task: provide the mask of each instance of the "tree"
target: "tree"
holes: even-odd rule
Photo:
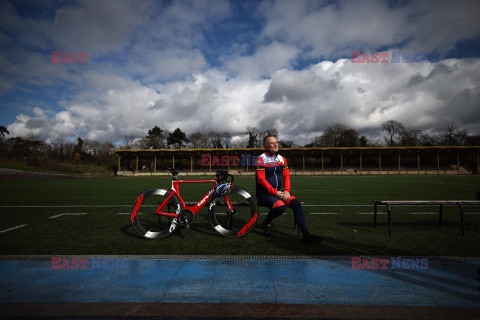
[[[8,130],[3,126],[0,126],[0,138],[4,138],[5,134],[10,134]]]
[[[395,144],[395,138],[399,136],[405,129],[402,123],[399,122],[395,120],[389,120],[382,123],[382,130],[385,131],[388,136],[388,139],[386,139],[388,146],[394,146]]]
[[[183,148],[183,142],[188,143],[189,141],[186,136],[186,135],[181,129],[177,128],[174,132],[170,133],[169,134],[167,138],[167,143],[169,146],[173,145],[176,149],[180,149]]]
[[[83,151],[84,141],[84,140],[79,137],[77,139],[77,143],[75,147],[75,152],[78,152],[79,153]]]
[[[370,143],[368,139],[368,138],[364,137],[366,136],[361,136],[359,139],[359,146],[362,147],[368,147]]]
[[[400,145],[403,146],[416,146],[420,145],[420,139],[422,134],[422,130],[405,130],[401,132],[400,137]]]
[[[149,149],[160,149],[165,147],[165,136],[164,131],[157,126],[153,126],[155,127],[150,130],[149,130],[144,142],[145,147]]]
[[[450,146],[457,145],[468,145],[469,136],[468,132],[464,129],[459,129],[457,124],[453,122],[449,122],[445,123],[444,127],[441,129],[439,141],[441,145],[446,145]]]
[[[231,136],[230,132],[226,131],[223,131],[221,135],[221,143],[224,147],[225,148],[230,148],[231,146]]]
[[[318,147],[354,147],[358,146],[359,139],[357,131],[341,123],[336,123],[332,124],[329,124],[321,136],[318,136],[312,139],[310,143],[305,146]]]
[[[132,134],[128,136],[123,138],[122,143],[120,147],[120,149],[134,149],[139,147],[139,141],[143,139],[137,138]],[[144,140],[145,142],[145,139]]]
[[[210,148],[224,148],[222,144],[222,135],[220,132],[214,131],[210,131],[208,134],[208,144]]]
[[[257,146],[259,133],[256,128],[257,127],[250,127],[250,126],[246,128],[246,132],[245,132],[248,138],[246,148],[254,148]]]
[[[190,142],[190,147],[194,149],[203,148],[207,148],[208,146],[208,137],[204,134],[199,131],[198,131],[191,133],[188,137],[188,138]]]
[[[279,147],[282,148],[292,148],[294,144],[294,142],[290,140],[280,140],[279,143]]]

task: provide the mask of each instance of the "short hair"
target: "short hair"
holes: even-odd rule
[[[268,135],[264,137],[263,141],[263,145],[265,148],[267,140],[267,139],[271,137],[273,137],[277,139],[277,137],[273,134],[268,134]]]

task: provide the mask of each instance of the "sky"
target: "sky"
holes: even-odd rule
[[[230,131],[234,137],[241,135],[248,126],[263,130],[277,128],[280,138],[302,145],[319,135],[330,124],[340,122],[371,138],[379,136],[382,122],[393,119],[401,122],[409,129],[432,130],[453,122],[471,134],[480,134],[480,1],[474,1],[226,1],[222,0],[170,1],[3,1],[0,5],[0,124],[10,130],[8,137],[33,136],[53,142],[80,137],[89,140],[118,142],[129,136],[144,137],[154,125],[171,132],[178,127],[188,134],[197,131]]]

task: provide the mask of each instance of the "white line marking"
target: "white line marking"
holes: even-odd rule
[[[0,233],[2,233],[10,231],[23,227],[27,226],[27,224],[23,224],[23,225],[13,227],[8,229],[2,230],[1,229]]]
[[[316,215],[335,215],[338,213],[332,212],[321,212],[317,213],[313,212],[309,214]]]
[[[436,215],[439,213],[435,212],[410,212],[411,215]]]
[[[119,215],[130,215],[130,213],[128,212],[124,213],[116,213]]]
[[[307,204],[302,205],[302,206],[309,207],[371,207],[373,206],[373,202],[371,205],[351,205],[333,204],[329,205],[315,204],[311,204],[307,205]]]
[[[361,212],[358,214],[363,215],[374,215],[374,212]],[[388,213],[385,212],[377,212],[378,215],[383,214],[381,215],[386,214]]]
[[[480,215],[480,212],[464,212],[464,214],[473,215]]]
[[[60,205],[56,206],[46,205],[39,205],[25,206],[21,205],[17,206],[9,205],[11,206],[0,206],[0,208],[66,208],[83,207],[87,208],[92,207],[92,208],[101,207],[123,207],[128,206],[126,207],[131,207],[131,205]]]
[[[126,207],[130,207],[133,205],[60,205],[56,206],[46,205],[34,205],[30,206],[20,205],[17,206],[13,205],[9,205],[7,206],[0,206],[0,208],[105,208]],[[373,206],[373,202],[372,204],[366,205],[358,204],[360,205],[354,205],[334,204],[307,204],[301,205],[307,207],[369,207]],[[153,205],[148,207],[154,207]]]
[[[53,219],[61,216],[68,215],[85,215],[88,213],[61,213],[63,214],[59,214],[54,216],[49,217],[49,219]]]
[[[339,189],[335,190],[327,189],[293,189],[295,190],[290,190],[294,193],[298,191],[307,191],[324,192],[346,192],[349,190],[342,189],[344,190]]]

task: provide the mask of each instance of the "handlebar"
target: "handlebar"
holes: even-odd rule
[[[227,170],[220,170],[216,172],[217,181],[218,183],[225,182],[233,183],[234,179],[234,176],[230,174],[229,174]],[[232,180],[228,181],[228,179],[229,178]]]
[[[172,179],[174,180],[178,180],[178,175],[179,171],[184,171],[184,169],[174,168],[168,168],[165,170],[168,170],[172,175]]]
[[[227,170],[218,170],[216,173],[216,179],[218,183],[233,183],[234,179],[234,175],[229,174]],[[167,168],[167,169],[172,175],[172,179],[174,180],[178,180],[178,175],[179,171],[183,171],[185,169],[177,168]],[[230,181],[227,180],[230,178]]]

